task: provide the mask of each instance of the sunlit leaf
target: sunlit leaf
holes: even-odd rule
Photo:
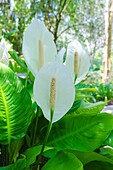
[[[92,151],[102,145],[103,143],[109,135],[113,127],[113,115],[105,113],[100,113],[102,114],[86,114],[74,115],[70,115],[58,122],[54,124],[49,138],[48,145],[48,146],[52,146],[60,150],[64,149],[68,149],[82,151]]]
[[[57,170],[64,170],[62,169],[67,170],[83,170],[83,166],[79,159],[77,159],[75,155],[71,153],[63,151],[59,152],[58,152],[55,157],[54,157],[46,163],[44,167],[43,166],[42,170],[54,170],[52,169]]]
[[[23,86],[21,82],[18,77],[16,77],[13,71],[3,64],[0,64],[0,143],[5,144],[11,143],[9,142],[12,140],[16,140],[22,138],[26,133],[28,127],[31,121],[32,113],[33,115],[31,99],[27,91]]]

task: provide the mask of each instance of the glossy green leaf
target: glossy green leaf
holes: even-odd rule
[[[38,146],[32,147],[28,149],[24,152],[24,154],[26,157],[26,163],[27,167],[35,162],[36,158],[40,153],[42,148],[42,145],[40,145]],[[50,150],[53,148],[51,147],[45,147],[44,151]]]
[[[53,148],[54,149],[50,149],[44,152],[43,155],[43,156],[47,158],[51,158],[55,156],[56,155],[58,151],[57,150]]]
[[[61,151],[57,153],[55,157],[54,157],[46,163],[44,167],[43,166],[42,170],[54,170],[52,169],[57,170],[83,170],[83,166],[79,159],[77,159],[75,155],[71,153],[63,151]]]
[[[76,156],[83,164],[84,165],[85,165],[90,162],[94,161],[98,161],[107,162],[113,164],[113,160],[112,159],[107,157],[107,156],[99,154],[100,153],[92,152],[83,152],[75,151],[71,151],[72,153],[76,155]]]
[[[17,159],[19,151],[23,144],[23,140],[24,142],[23,138],[21,139],[20,140],[11,142],[10,147],[9,160],[10,163],[13,163],[14,160],[14,163]]]
[[[23,86],[21,83],[21,82],[18,77],[16,77],[13,71],[6,66],[2,64],[0,64],[0,143],[3,144],[9,144],[11,140],[17,140],[21,138],[25,135],[29,125],[31,121],[31,117],[33,113],[31,108],[32,108],[31,98],[30,97],[27,91]]]
[[[83,151],[91,151],[97,148],[103,144],[103,143],[109,135],[113,127],[113,115],[105,113],[101,113],[103,114],[94,114],[96,115],[88,114],[84,114],[67,116],[65,119],[63,119],[57,123],[54,124],[49,138],[48,145],[51,146],[55,147],[55,148],[60,150],[63,149],[69,149]]]
[[[74,112],[78,114],[83,114],[87,113],[91,114],[95,114],[98,113],[96,114],[100,113],[106,104],[106,102],[104,102],[90,103],[82,102],[80,107]]]
[[[9,51],[9,53],[14,60],[24,69],[27,70],[27,68],[25,64],[23,63],[25,62],[22,62],[16,52],[17,51],[12,50],[14,51]]]
[[[85,164],[84,170],[113,170],[113,165],[109,163],[105,162],[98,161],[95,161],[91,162],[86,165]]]
[[[101,147],[100,150],[100,154],[110,159],[111,159],[111,160],[113,164],[113,148],[108,146],[103,146],[105,147]]]
[[[110,134],[104,143],[106,145],[113,147],[113,129]]]
[[[8,165],[9,166],[0,167],[0,170],[25,170],[26,166],[26,161],[25,157],[21,157],[23,158],[17,160],[14,164]]]
[[[83,91],[88,92],[94,92],[98,90],[96,88],[92,88],[88,87],[86,88],[78,88],[76,92],[85,92]]]
[[[73,104],[71,108],[68,112],[74,112],[75,111],[80,107],[82,100],[76,100]]]

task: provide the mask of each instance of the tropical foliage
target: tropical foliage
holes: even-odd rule
[[[0,3],[0,31],[1,29],[0,38],[0,107],[0,170],[54,170],[76,170],[108,170],[113,169],[113,115],[102,111],[108,102],[112,102],[113,96],[112,91],[113,87],[112,83],[102,84],[101,79],[94,75],[96,71],[102,72],[102,59],[104,44],[103,40],[104,38],[103,32],[104,26],[103,21],[104,9],[105,5],[103,0],[97,1],[92,0],[88,1],[78,0],[74,1],[64,0],[53,1],[49,0],[40,1],[35,0],[9,1],[4,0],[4,3]]]

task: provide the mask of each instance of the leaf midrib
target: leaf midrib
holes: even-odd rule
[[[0,85],[0,89],[3,101],[6,115],[7,128],[8,136],[8,143],[10,143],[11,134],[11,130],[9,118],[9,116],[8,112],[9,114],[8,109],[7,102],[6,102],[4,93],[3,92],[2,87]]]
[[[76,131],[65,134],[67,135],[61,136],[61,137],[56,139],[51,142],[51,141],[47,143],[49,144],[53,144],[63,140],[64,139],[65,139],[80,132],[81,132],[81,129],[83,129],[82,127],[80,128]],[[89,124],[84,128],[84,130],[89,128],[98,123],[96,122],[92,122],[89,126]]]

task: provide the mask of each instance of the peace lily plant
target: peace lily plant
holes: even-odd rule
[[[57,52],[56,47],[52,39],[52,34],[48,31],[43,22],[40,21],[36,19],[36,18],[32,20],[31,24],[29,24],[24,34],[23,41],[23,52],[26,63],[28,67],[35,77],[34,87],[33,92],[34,90],[34,97],[37,103],[40,107],[41,108],[46,119],[49,120],[50,124],[48,127],[48,130],[46,135],[44,144],[42,148],[41,155],[43,151],[49,135],[51,128],[52,124],[62,118],[68,111],[71,107],[74,101],[75,95],[74,83],[73,76],[76,76],[77,80],[76,78],[77,83],[81,81],[84,77],[86,74],[89,68],[90,64],[88,55],[85,52],[82,47],[80,43],[76,41],[69,44],[67,49],[67,53],[66,66],[57,58],[63,58],[64,50],[63,48],[57,57]],[[40,155],[39,159],[38,164],[41,160],[41,156]],[[84,66],[84,60],[86,65],[86,67],[84,67]],[[70,69],[70,70],[67,69],[68,65]]]
[[[36,19],[36,18],[32,20],[31,24],[29,24],[24,34],[23,41],[23,52],[25,60],[28,66],[28,67],[35,77],[34,88],[34,96],[37,103],[41,108],[43,112],[46,119],[51,120],[51,98],[51,92],[52,87],[51,83],[54,78],[55,84],[54,101],[53,114],[52,118],[52,122],[58,121],[65,114],[66,114],[71,107],[74,101],[75,92],[74,88],[74,84],[73,78],[74,76],[74,80],[76,76],[76,83],[80,82],[85,76],[88,71],[90,64],[89,57],[85,51],[82,46],[78,41],[74,41],[68,45],[67,51],[66,66],[57,59],[59,58],[63,58],[63,55],[65,51],[65,49],[61,49],[63,50],[57,55],[57,50],[55,45],[52,39],[52,34],[48,31],[43,22],[40,21]],[[51,64],[49,63],[52,62]],[[68,69],[69,66],[69,71]]]
[[[35,18],[34,18],[25,30],[23,38],[23,50],[24,60],[13,50],[9,52],[12,59],[9,61],[7,48],[4,39],[0,42],[0,166],[6,166],[4,167],[0,167],[0,170],[7,170],[11,169],[18,170],[28,170],[32,169],[45,170],[69,170],[74,169],[79,170],[83,170],[85,166],[94,160],[106,162],[113,165],[113,161],[110,158],[112,151],[110,147],[108,148],[102,147],[105,145],[113,146],[113,132],[112,134],[113,126],[113,115],[105,113],[100,113],[106,103],[105,102],[91,103],[86,101],[78,95],[81,91],[83,98],[86,94],[85,100],[88,96],[86,92],[92,92],[92,88],[79,88],[79,82],[83,80],[88,71],[90,64],[89,56],[84,48],[78,40],[74,40],[67,45],[67,49],[63,48],[57,54],[57,49],[51,34],[44,25],[44,23]],[[23,78],[17,76],[17,73],[22,73],[27,76]],[[110,157],[105,156],[110,154]]]

